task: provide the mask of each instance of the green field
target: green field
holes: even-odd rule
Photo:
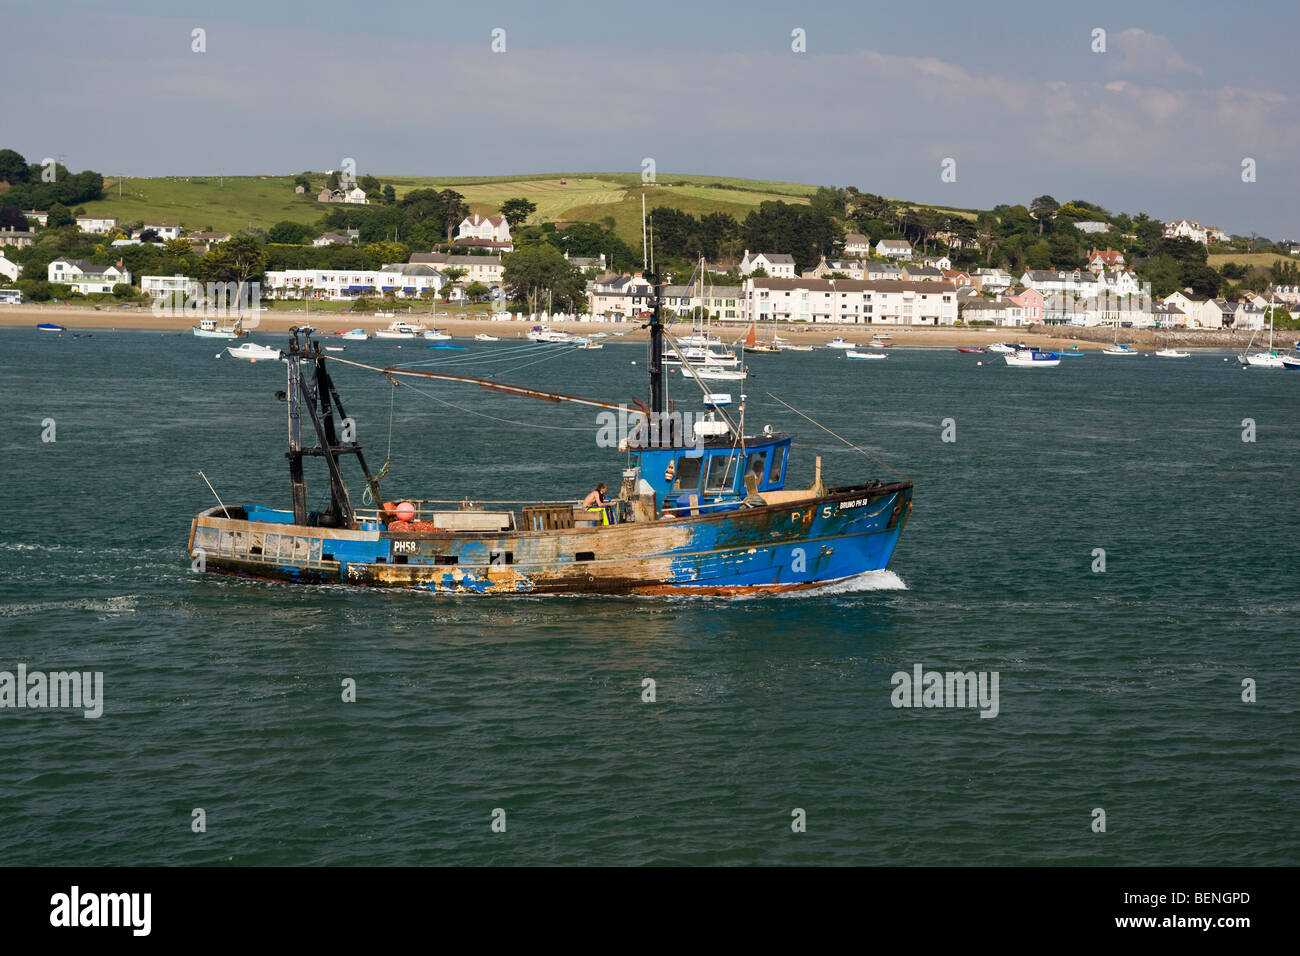
[[[1246,266],[1261,266],[1266,268],[1278,261],[1294,261],[1295,257],[1280,252],[1258,253],[1230,253],[1213,253],[1208,255],[1207,262],[1211,267],[1218,268],[1227,262],[1231,262]]]
[[[377,176],[381,183],[393,185],[399,197],[416,188],[452,188],[464,195],[472,212],[495,215],[504,199],[523,196],[539,207],[529,222],[614,220],[616,234],[634,246],[641,244],[641,197],[644,192],[648,210],[663,204],[697,215],[724,211],[741,220],[762,202],[777,200],[804,204],[817,189],[815,185],[702,175],[658,174],[656,184],[644,185],[639,173],[557,173],[492,177]],[[178,221],[188,230],[235,231],[253,226],[265,229],[284,219],[314,225],[329,208],[315,201],[315,194],[323,184],[324,174],[312,174],[313,189],[304,195],[295,194],[293,176],[105,178],[105,199],[85,204],[87,213],[113,215],[123,223],[158,220]],[[952,210],[957,215],[972,216],[967,210]]]

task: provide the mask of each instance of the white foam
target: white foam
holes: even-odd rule
[[[0,617],[12,617],[64,610],[82,610],[103,613],[134,613],[136,609],[134,603],[137,599],[137,595],[125,595],[100,601],[85,599],[39,603],[0,605]]]
[[[824,595],[876,591],[908,590],[906,583],[892,570],[885,569],[866,572],[819,587],[800,591],[786,592],[779,596],[786,598],[795,598],[803,596],[820,596]]]

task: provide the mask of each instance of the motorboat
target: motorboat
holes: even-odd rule
[[[236,347],[227,347],[226,351],[230,356],[252,362],[260,360],[271,360],[278,359],[281,355],[280,349],[250,342],[246,342]]]
[[[499,337],[494,336],[486,333],[479,333],[474,336],[474,341],[487,342],[493,342],[500,341]]]
[[[387,328],[374,333],[376,338],[389,339],[412,339],[427,331],[427,327],[421,324],[414,324],[395,319]]]
[[[1010,354],[1016,352],[1016,346],[1009,343],[995,343],[986,347],[985,351],[997,354]]]
[[[853,350],[857,347],[855,343],[849,342],[841,337],[836,337],[826,343],[827,347],[835,349]]]
[[[1059,353],[1052,351],[1042,351],[1025,347],[1021,347],[1003,356],[1007,366],[1016,367],[1050,368],[1059,366],[1061,359]]]
[[[452,339],[452,336],[444,330],[436,329],[431,329],[423,333],[423,338],[432,341],[448,341]]]
[[[366,330],[358,328],[344,332],[338,333],[341,338],[345,340],[356,341],[364,341],[369,339],[369,334]]]
[[[1186,351],[1182,351],[1172,348],[1164,348],[1153,353],[1158,357],[1171,358],[1186,358],[1190,357],[1190,353]]]
[[[862,352],[854,350],[845,350],[845,359],[876,360],[882,360],[888,358],[888,354],[881,352]]]

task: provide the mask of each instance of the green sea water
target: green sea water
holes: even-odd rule
[[[191,573],[186,547],[190,517],[214,503],[200,468],[226,502],[288,507],[282,365],[217,358],[223,344],[172,334],[96,331],[92,338],[0,329],[0,394],[6,414],[0,461],[0,669],[103,672],[103,717],[87,720],[79,710],[0,708],[0,859],[9,864],[1295,864],[1297,857],[1300,518],[1293,497],[1300,454],[1300,374],[1239,369],[1220,352],[1180,361],[1087,356],[1052,370],[1011,370],[995,356],[895,349],[886,362],[850,362],[829,351],[753,357],[746,422],[797,433],[790,483],[807,483],[818,454],[830,485],[890,474],[775,403],[772,392],[915,480],[914,512],[889,570],[819,593],[748,600],[442,596],[279,585]],[[392,400],[390,495],[455,498],[580,497],[599,479],[617,487],[624,457],[596,446],[595,410],[535,403],[448,383],[396,390],[375,374],[340,367],[336,380],[375,468],[388,457]],[[465,353],[373,342],[348,346],[356,361],[434,361],[461,372],[615,401],[645,396],[645,346],[615,342],[594,353],[466,342]],[[998,716],[982,719],[977,708],[895,708],[893,674],[923,670],[998,672]],[[320,471],[311,474],[314,505],[327,491]]]

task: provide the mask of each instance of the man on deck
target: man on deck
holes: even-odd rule
[[[601,525],[608,525],[612,523],[610,510],[615,503],[604,498],[607,487],[604,482],[600,482],[593,491],[584,498],[581,505],[583,509],[589,512],[599,511],[601,515]]]

